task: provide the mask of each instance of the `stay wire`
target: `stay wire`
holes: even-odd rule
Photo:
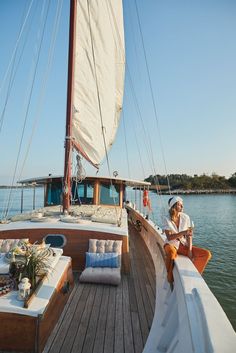
[[[139,112],[139,116],[141,119],[142,124],[144,133],[146,135],[148,135],[147,131],[146,133],[145,125],[143,121],[141,113],[139,107],[138,102],[136,97],[134,88],[130,72],[127,62],[126,64],[127,66],[128,76],[130,80],[133,95],[135,98],[136,104],[136,108],[137,106]],[[157,174],[155,171],[155,169],[153,155],[150,137],[149,139],[146,140],[149,141],[149,147],[150,151],[149,159],[151,154],[151,166],[153,163],[154,173],[154,174],[158,175]],[[120,47],[122,47],[121,40],[117,26],[116,19],[116,18],[111,8],[111,13],[113,17],[113,20],[116,26],[116,31],[118,35],[118,39],[120,44]],[[156,191],[158,195],[158,189],[156,185]],[[160,192],[159,190],[160,196],[161,196],[161,190]],[[158,184],[159,186],[159,182],[157,177]],[[123,57],[124,59],[124,55],[123,53]],[[161,201],[162,201],[162,197],[161,197]],[[160,186],[159,189],[160,190]]]
[[[18,60],[15,66],[15,63],[17,55],[18,49],[18,47],[16,51],[15,50],[13,62],[11,66],[11,71],[8,86],[7,93],[5,99],[5,101],[1,115],[0,122],[0,135],[1,133],[5,117],[6,110],[10,96],[11,92],[15,79],[18,68],[23,56],[24,51],[26,43],[27,43],[28,36],[30,32],[31,26],[32,26],[33,16],[31,16],[31,20],[29,25],[22,48],[20,52]]]
[[[5,75],[2,81],[2,83],[0,87],[0,96],[3,87],[5,83],[6,77],[7,79],[8,71],[9,71],[15,56],[15,52],[16,52],[25,26],[33,4],[34,0],[32,0],[30,4],[29,8],[24,21],[21,28],[20,32],[17,39],[15,47],[13,51],[12,56],[9,62],[9,64],[6,71]]]
[[[122,120],[123,124],[123,128],[125,140],[125,143],[126,157],[128,170],[128,174],[130,180],[131,178],[130,169],[130,165],[128,151],[127,140],[126,131],[126,127],[125,118],[124,109],[122,113],[123,118]]]
[[[151,94],[154,112],[156,123],[158,133],[160,141],[161,150],[164,164],[166,175],[169,191],[170,196],[171,194],[170,185],[165,158],[164,153],[162,140],[160,132],[159,122],[158,118],[157,109],[156,107],[154,95],[152,83],[150,73],[147,57],[145,45],[142,31],[141,24],[138,7],[137,4],[137,0],[135,0],[135,5],[139,28],[141,39],[144,55],[146,67],[148,78]]]
[[[147,150],[150,160],[151,158],[150,164],[154,166],[153,156],[152,145],[151,147],[150,136],[149,138],[148,133],[146,130],[145,125],[143,121],[142,116],[138,103],[137,96],[136,96],[134,87],[130,71],[128,63],[126,63],[127,70],[128,74],[128,78],[130,82],[131,89],[134,100],[136,104],[136,108],[138,112],[138,115],[140,118],[142,125],[143,133],[144,131],[146,141],[149,141],[148,145],[149,151]],[[121,39],[119,33],[115,16],[111,8],[111,12],[113,19],[113,20],[116,26],[116,31],[117,33],[120,46],[121,48],[122,46]],[[124,58],[124,53],[123,55],[123,60]],[[151,162],[152,160],[153,162]]]
[[[12,179],[10,191],[9,195],[6,209],[4,214],[4,218],[6,219],[8,215],[9,211],[9,207],[11,199],[13,187],[15,180],[17,170],[19,162],[22,145],[25,131],[26,125],[28,118],[29,109],[31,101],[36,74],[39,60],[42,43],[44,36],[46,26],[46,22],[48,14],[49,9],[50,1],[47,2],[47,6],[46,15],[41,36],[37,55],[34,72],[33,74],[33,78],[30,91],[28,103],[25,116],[22,132],[20,143],[17,156],[16,162]],[[43,15],[44,9],[44,5],[43,3],[42,10],[42,17]]]
[[[28,28],[24,41],[23,45],[20,52],[18,60],[16,64],[15,63],[17,57],[18,47],[15,52],[13,62],[11,66],[11,71],[8,85],[7,94],[5,98],[5,101],[2,113],[1,112],[0,127],[0,135],[1,133],[4,121],[7,106],[10,96],[11,92],[15,79],[18,68],[22,58],[25,47],[31,27],[33,19],[33,16],[31,16],[30,24],[29,24]],[[5,212],[8,198],[6,193],[4,200],[3,201],[3,205],[4,205],[2,209],[1,218],[3,218],[4,212]],[[24,19],[24,15],[21,16],[23,16],[22,21],[23,23]],[[9,208],[11,208],[12,204],[12,201],[11,204]]]
[[[25,156],[22,166],[20,174],[18,178],[20,179],[22,175],[29,153],[32,142],[36,127],[39,121],[41,114],[43,102],[45,98],[47,82],[48,82],[49,74],[52,67],[52,63],[55,51],[55,45],[59,26],[61,15],[62,10],[63,0],[59,0],[57,4],[55,19],[52,32],[52,39],[50,45],[48,58],[46,66],[45,75],[43,76],[41,90],[40,89],[38,104],[36,109],[37,113],[33,123],[33,126],[28,144],[27,150]]]
[[[158,180],[156,169],[155,167],[153,153],[151,141],[149,134],[145,126],[141,112],[135,91],[131,76],[129,69],[128,70],[128,77],[130,81],[131,90],[133,98],[135,103],[135,107],[137,111],[137,113],[142,125],[142,129],[144,134],[144,138],[147,143],[145,146],[147,150],[148,157],[150,158],[149,162],[155,176],[156,181],[155,185],[157,194],[159,193],[161,201],[163,207],[164,205],[164,203],[162,197],[162,193],[160,187],[159,178]],[[159,191],[158,189],[159,186]]]

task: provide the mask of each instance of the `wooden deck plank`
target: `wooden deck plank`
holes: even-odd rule
[[[84,285],[79,284],[79,286],[82,286],[83,290],[81,296],[77,302],[78,304],[74,313],[70,324],[68,325],[65,339],[60,350],[53,350],[49,352],[51,353],[59,353],[57,352],[64,353],[68,353],[71,351],[73,343],[77,334],[78,330],[87,300],[90,290],[90,286]]]
[[[144,299],[148,297],[148,301],[146,301],[145,309],[147,314],[149,325],[151,325],[154,313],[155,307],[155,290],[153,287],[153,283],[155,286],[155,280],[153,279],[155,275],[154,264],[149,261],[149,265],[148,266],[147,257],[149,256],[148,249],[144,246],[143,241],[140,237],[135,236],[132,229],[130,233],[133,238],[133,244],[137,243],[135,247],[136,255],[133,260],[139,274],[140,287],[142,290],[142,295]],[[151,281],[149,274],[151,275]],[[152,268],[149,267],[152,265]]]
[[[122,293],[123,279],[121,283],[117,288],[116,295],[116,303],[115,322],[115,334],[116,332],[114,339],[114,353],[123,353],[124,351],[124,340],[123,321],[123,308],[122,297]]]
[[[131,267],[131,273],[134,279],[134,286],[137,303],[138,309],[139,318],[142,335],[143,340],[145,343],[149,333],[148,322],[146,316],[145,308],[144,307],[145,303],[143,303],[142,295],[141,294],[139,284],[137,271],[136,271],[134,262],[132,262]]]
[[[128,276],[123,277],[123,289],[122,293],[123,299],[123,307],[124,337],[124,342],[125,352],[134,353],[133,339],[133,335],[131,317],[129,300],[128,283]]]
[[[96,335],[97,324],[99,316],[100,308],[102,299],[103,291],[103,286],[97,286],[96,290],[96,294],[95,296],[92,310],[86,335],[82,351],[82,353],[91,353],[93,350],[94,343]]]
[[[136,267],[139,256],[135,248],[134,249],[134,244],[131,240],[131,250],[135,256],[133,256],[133,258],[131,262],[131,274],[134,279],[134,286],[137,303],[139,318],[142,335],[143,341],[145,343],[148,336],[149,331],[149,327],[148,320],[147,320],[145,308],[146,300],[144,301],[141,293],[139,277],[140,277],[140,272],[138,272]],[[132,241],[132,237],[131,235],[131,239]]]
[[[146,274],[143,270],[143,263],[140,262],[142,261],[137,261],[137,259],[135,259],[134,262],[135,271],[140,275],[138,276],[137,274],[137,282],[139,283],[140,293],[142,297],[143,302],[149,329],[150,329],[152,322],[154,312],[153,312],[151,303],[150,302],[146,287],[147,283]]]
[[[109,292],[109,297],[108,308],[109,308],[107,316],[107,320],[105,337],[104,346],[104,353],[110,353],[114,349],[115,329],[115,318],[116,298],[116,288],[112,286],[111,285]]]
[[[140,353],[143,351],[144,343],[142,337],[141,329],[139,319],[138,313],[136,312],[131,312],[132,328],[133,332],[134,348],[135,353]]]
[[[145,262],[144,270],[146,271],[147,277],[151,286],[152,287],[154,296],[155,296],[156,287],[155,286],[155,270],[153,262],[146,245],[142,238],[141,237],[137,232],[134,226],[130,224],[129,229],[130,238],[132,238],[132,244],[137,243],[135,246],[136,251],[138,258]]]
[[[155,282],[156,284],[155,278],[156,278],[154,265],[153,261],[150,257],[150,255],[147,250],[146,245],[141,248],[141,246],[139,247],[137,247],[137,252],[138,251],[145,262],[145,266],[143,266],[143,270],[145,271],[146,275],[146,277],[153,291],[153,295],[155,296],[156,290]],[[142,241],[141,238],[140,240]]]
[[[71,352],[72,353],[81,353],[82,351],[84,342],[86,337],[87,329],[89,324],[91,313],[91,309],[93,306],[94,299],[95,297],[96,291],[99,286],[98,286],[91,284],[92,285],[87,284],[86,286],[89,286],[90,288],[88,299],[84,308],[80,324],[75,338]]]
[[[107,315],[108,309],[109,296],[107,290],[105,290],[106,285],[102,285],[104,290],[103,292],[101,306],[98,320],[97,324],[97,328],[95,340],[93,349],[93,353],[103,353],[104,344],[106,331]]]
[[[50,353],[57,352],[59,352],[63,346],[64,341],[68,334],[67,331],[68,331],[68,327],[72,321],[73,316],[77,306],[80,300],[84,287],[82,286],[78,286],[78,278],[76,282],[75,280],[75,288],[73,295],[70,296],[68,306],[66,306],[62,314],[62,319],[61,321],[61,317],[58,323],[54,329],[52,334],[50,337],[44,350],[44,353],[48,353],[50,349]]]
[[[75,287],[70,298],[56,327],[49,339],[43,353],[141,353],[145,344],[151,324],[155,307],[155,271],[153,263],[145,244],[139,234],[135,229],[130,229],[130,247],[131,269],[130,274],[122,274],[122,281],[118,287],[106,285],[84,284],[80,284],[77,277]]]
[[[130,311],[133,312],[138,312],[138,308],[137,301],[135,293],[134,283],[134,279],[133,276],[129,276],[128,284],[129,288],[129,295]]]
[[[77,272],[74,276],[75,284],[70,296],[57,323],[54,328],[44,348],[44,353],[48,353],[53,344],[54,340],[58,340],[58,333],[63,330],[62,327],[68,325],[68,320],[70,319],[70,315],[68,315],[68,312],[73,311],[73,306],[77,304],[76,300],[73,300],[75,296],[78,296],[77,292],[78,290],[82,292],[82,287],[78,288],[78,279]],[[60,345],[61,347],[61,342]]]
[[[153,294],[153,292],[151,286],[148,284],[146,284],[146,288],[148,295],[150,303],[152,309],[153,315],[154,317],[155,307],[155,303],[156,305],[155,301],[156,297]]]

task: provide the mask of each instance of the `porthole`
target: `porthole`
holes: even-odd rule
[[[66,245],[67,241],[65,235],[61,234],[49,234],[44,237],[44,240],[46,244],[50,244],[51,247],[58,248],[62,248]]]

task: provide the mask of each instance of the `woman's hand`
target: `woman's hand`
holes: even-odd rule
[[[185,236],[190,237],[192,237],[193,233],[192,229],[189,229],[185,231]]]

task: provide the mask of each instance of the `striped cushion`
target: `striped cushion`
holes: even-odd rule
[[[29,239],[23,238],[25,239],[0,239],[0,253],[6,253],[10,251],[17,246],[19,246],[24,245],[24,244],[29,242]]]
[[[118,253],[113,252],[109,253],[94,253],[86,252],[86,267],[104,267],[115,268],[119,267],[119,264]]]

